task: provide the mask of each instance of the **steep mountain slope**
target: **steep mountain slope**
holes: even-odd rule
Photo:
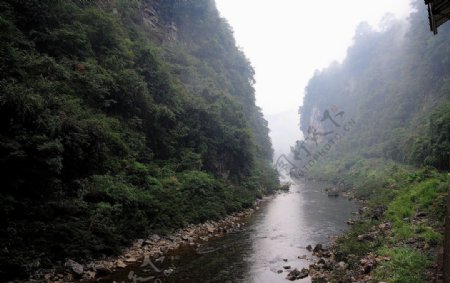
[[[448,167],[446,149],[450,144],[448,114],[450,98],[450,27],[446,24],[438,37],[428,31],[426,15],[421,2],[416,4],[419,11],[411,15],[408,24],[394,20],[386,21],[382,31],[376,31],[362,23],[356,31],[354,45],[348,49],[347,59],[341,64],[336,64],[316,74],[309,82],[301,111],[301,127],[305,137],[311,136],[308,130],[312,122],[320,120],[324,111],[333,107],[345,111],[345,116],[350,117],[357,123],[336,148],[336,154],[369,158],[384,158],[404,163],[419,165],[431,165],[443,170]]]
[[[349,232],[339,238],[333,248],[333,258],[338,262],[344,262],[348,268],[331,268],[322,272],[318,264],[319,275],[333,282],[436,282],[441,275],[442,257],[440,251],[442,246],[444,221],[447,209],[448,178],[447,173],[450,147],[450,25],[442,26],[438,35],[434,36],[428,29],[427,13],[422,1],[415,1],[416,12],[412,13],[407,23],[391,19],[384,22],[382,29],[377,31],[362,23],[356,31],[353,45],[348,50],[347,57],[342,64],[333,64],[328,68],[315,74],[308,84],[301,112],[301,128],[306,139],[296,144],[291,157],[300,173],[310,178],[328,181],[338,191],[343,191],[364,200],[358,220],[349,222],[352,226]]]
[[[0,168],[3,177],[0,194],[0,279],[20,276],[36,267],[43,268],[67,257],[83,258],[117,252],[120,246],[139,236],[213,218],[250,206],[258,196],[273,189],[278,183],[275,172],[271,167],[272,151],[266,122],[255,102],[253,84],[253,70],[243,53],[237,49],[229,26],[220,18],[212,0],[78,1],[28,1],[4,0],[0,3],[0,65],[2,76],[0,81]],[[40,265],[33,264],[39,256]]]

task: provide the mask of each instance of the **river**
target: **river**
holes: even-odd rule
[[[161,270],[171,268],[175,271],[170,276],[161,276],[157,279],[150,279],[147,273],[151,266],[129,268],[114,273],[110,276],[104,278],[101,282],[221,282],[286,282],[287,271],[284,267],[298,268],[309,267],[313,260],[311,252],[307,252],[306,245],[325,244],[329,243],[329,237],[340,234],[348,228],[345,222],[358,207],[356,203],[350,201],[343,197],[328,197],[323,191],[324,185],[316,183],[299,184],[291,185],[290,192],[279,194],[268,200],[261,203],[260,208],[246,222],[242,230],[202,243],[198,246],[186,246],[166,256],[164,261],[152,263],[157,268]],[[295,282],[311,282],[310,277]]]

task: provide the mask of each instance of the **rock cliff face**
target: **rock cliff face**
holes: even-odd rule
[[[175,23],[169,19],[163,20],[160,10],[160,1],[146,1],[141,9],[142,11],[142,25],[153,33],[158,34],[161,40],[166,42],[177,41],[178,37],[177,36],[178,31],[177,27]]]

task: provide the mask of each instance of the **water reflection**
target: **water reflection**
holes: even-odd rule
[[[288,266],[300,269],[311,265],[311,253],[306,250],[306,245],[320,243],[327,243],[329,236],[339,234],[347,228],[345,222],[350,216],[352,211],[357,209],[356,205],[343,198],[329,198],[323,192],[321,184],[311,183],[307,184],[297,184],[291,187],[291,193],[280,195],[268,203],[259,214],[255,215],[252,225],[255,232],[252,236],[252,251],[249,261],[249,270],[246,282],[284,282],[287,272],[283,267]],[[295,282],[310,282],[309,278]],[[301,258],[306,255],[306,259]],[[280,270],[284,272],[278,274]]]
[[[162,282],[284,282],[289,271],[283,267],[299,268],[308,267],[312,259],[311,253],[306,250],[308,244],[327,243],[330,236],[339,234],[347,228],[345,222],[357,208],[355,204],[342,197],[331,198],[322,192],[322,185],[315,183],[293,185],[290,192],[278,195],[263,203],[260,209],[249,220],[243,230],[202,244],[198,247],[186,247],[168,256],[168,260],[160,264],[161,268],[175,267],[175,271],[171,276],[160,278]],[[128,271],[124,270],[120,273],[115,273],[103,282],[121,281],[130,282],[126,277]],[[295,282],[310,282],[309,277]]]
[[[252,236],[251,246],[252,250],[249,267],[250,271],[246,281],[259,282],[276,282],[283,279],[286,275],[283,266],[301,267],[308,264],[301,264],[298,257],[304,253],[300,239],[302,239],[305,231],[306,223],[304,219],[301,215],[301,205],[302,197],[299,191],[301,186],[291,187],[292,193],[280,195],[267,204],[267,205],[260,214],[256,215],[253,225],[255,225],[255,232]],[[278,270],[284,271],[279,275]]]

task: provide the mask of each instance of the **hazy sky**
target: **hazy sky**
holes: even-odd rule
[[[332,0],[311,1],[301,0],[216,0],[217,6],[222,16],[226,18],[232,27],[239,47],[243,49],[256,71],[256,95],[257,103],[266,115],[294,109],[301,105],[304,88],[316,69],[322,69],[335,60],[342,61],[351,42],[356,26],[363,20],[376,27],[385,13],[391,13],[402,18],[409,14],[409,0],[344,0],[340,1]]]

